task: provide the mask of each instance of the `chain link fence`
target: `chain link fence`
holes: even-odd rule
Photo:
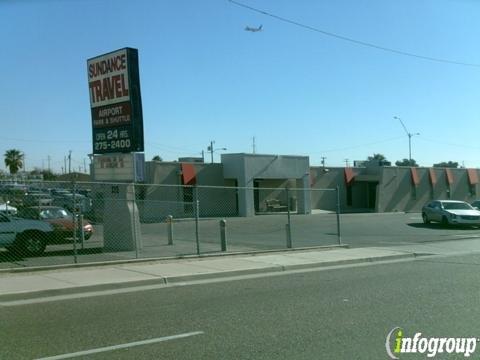
[[[338,189],[315,189],[248,187],[194,186],[80,182],[47,182],[43,181],[18,184],[0,184],[0,268],[99,262],[146,258],[159,258],[209,254],[260,251],[336,245],[341,243],[339,209],[317,209],[322,202],[311,199],[324,199],[326,204],[339,203]]]

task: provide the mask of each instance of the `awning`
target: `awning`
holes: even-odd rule
[[[351,185],[354,179],[356,174],[355,173],[352,168],[348,167],[347,166],[344,170],[345,176],[345,181],[347,185]]]
[[[184,185],[195,185],[196,183],[196,176],[195,169],[193,165],[194,164],[186,163],[181,163],[182,180]]]
[[[429,174],[431,185],[434,186],[436,185],[437,181],[435,170],[432,168],[429,169]]]
[[[412,183],[416,186],[418,186],[420,183],[420,179],[418,175],[417,170],[415,167],[411,167],[411,171]]]
[[[452,185],[454,181],[454,179],[451,169],[447,168],[445,168],[445,171],[447,182],[449,185]]]
[[[467,172],[470,186],[471,185],[476,185],[478,182],[478,175],[476,169],[467,169]]]

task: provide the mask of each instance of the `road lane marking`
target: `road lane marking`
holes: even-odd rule
[[[116,345],[99,348],[77,352],[53,356],[49,357],[37,358],[37,360],[58,360],[78,357],[81,356],[90,355],[105,352],[128,348],[156,343],[173,340],[204,334],[204,331],[197,331],[188,333],[174,335],[170,336],[151,339]]]

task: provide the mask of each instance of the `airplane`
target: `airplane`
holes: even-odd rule
[[[260,25],[258,28],[246,26],[245,29],[245,31],[255,32],[259,32],[262,31],[262,26],[264,25]]]

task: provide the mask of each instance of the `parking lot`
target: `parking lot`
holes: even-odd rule
[[[173,245],[168,245],[167,223],[147,223],[141,225],[141,247],[136,251],[107,252],[103,250],[103,224],[94,224],[95,232],[92,238],[82,245],[77,243],[75,252],[72,244],[48,246],[44,255],[40,257],[21,258],[3,250],[0,253],[0,268],[9,268],[63,264],[79,263],[122,260],[140,258],[151,258],[193,255],[197,252],[195,220],[188,219],[175,221],[173,225]],[[420,213],[391,213],[375,214],[345,214],[340,216],[341,242],[352,247],[370,247],[401,246],[405,249],[413,248],[420,244],[433,243],[449,240],[475,239],[480,237],[480,229],[474,228],[445,227],[438,224],[423,224]],[[227,252],[277,250],[286,249],[286,228],[287,218],[285,214],[245,217],[226,218]],[[294,248],[316,246],[325,246],[338,244],[336,215],[324,213],[308,215],[291,215],[292,244]],[[201,254],[220,253],[220,218],[199,220],[198,232],[199,246]]]

